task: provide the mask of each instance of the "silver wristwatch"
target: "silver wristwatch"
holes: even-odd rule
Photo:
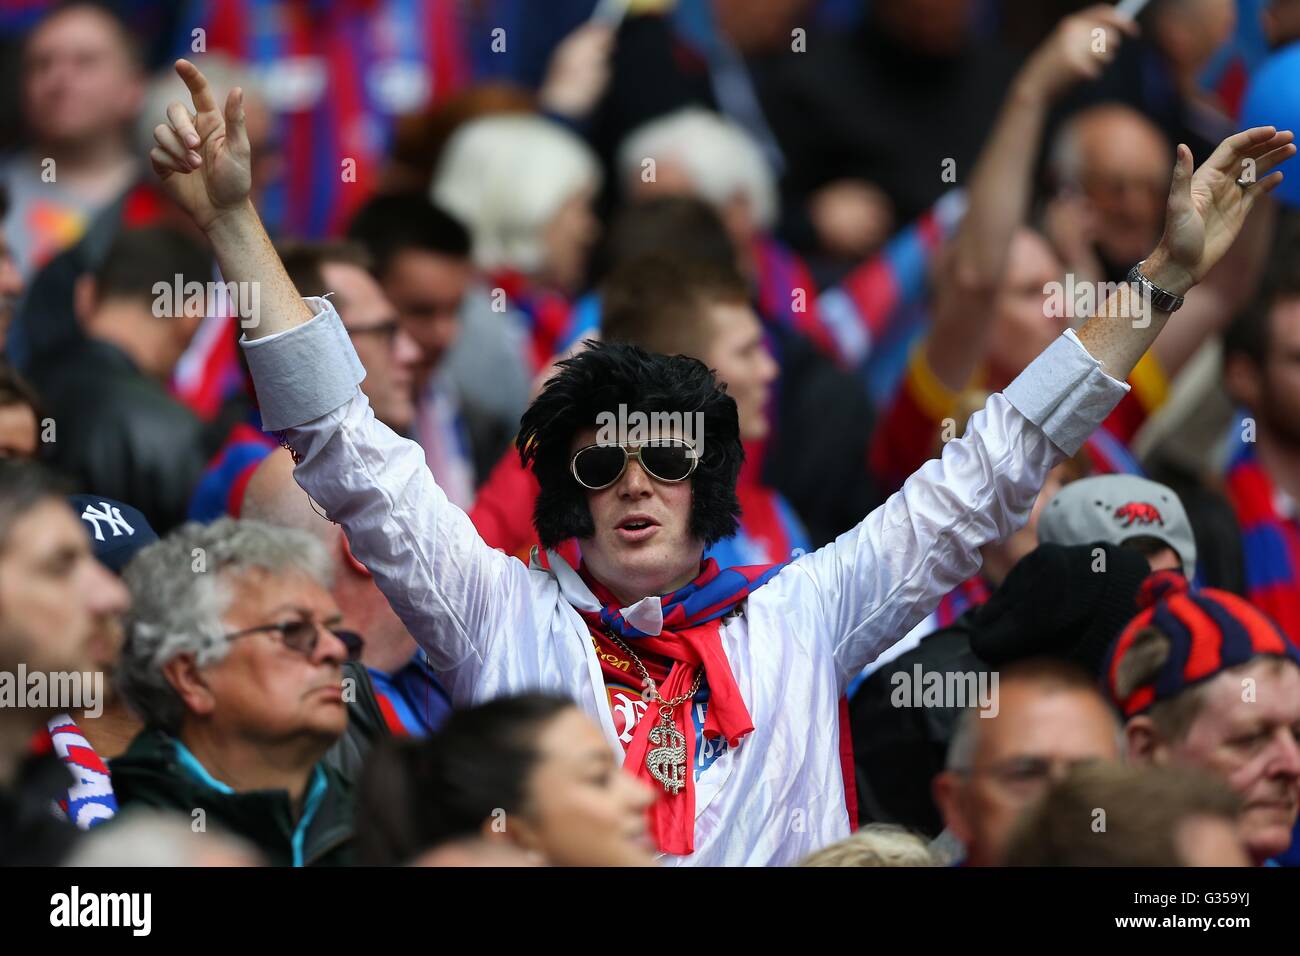
[[[1145,264],[1144,260],[1131,267],[1125,280],[1129,283],[1135,283],[1141,286],[1155,309],[1169,313],[1175,312],[1183,305],[1184,296],[1176,295],[1158,287],[1140,272],[1140,267]]]

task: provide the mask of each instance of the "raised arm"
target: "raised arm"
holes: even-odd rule
[[[242,89],[229,90],[223,109],[202,73],[189,60],[178,60],[174,68],[191,93],[194,113],[177,101],[167,107],[166,122],[154,127],[156,146],[149,152],[152,165],[170,196],[192,217],[211,242],[226,282],[259,282],[260,314],[245,331],[250,340],[280,332],[309,321],[313,315],[292,284],[250,200],[251,182],[250,148],[245,122]]]
[[[1161,289],[1181,297],[1204,278],[1232,246],[1260,197],[1275,188],[1283,176],[1275,167],[1295,154],[1294,133],[1258,126],[1226,138],[1200,168],[1193,171],[1193,158],[1186,144],[1178,146],[1163,234],[1154,252],[1144,262],[1139,272]],[[1135,296],[1135,287],[1124,284],[1079,331],[1079,338],[1113,378],[1126,378],[1170,318],[1170,314],[1148,307]]]
[[[334,308],[324,299],[302,300],[288,277],[250,201],[249,151],[240,90],[230,92],[222,112],[199,69],[182,59],[176,69],[193,95],[194,115],[178,102],[168,107],[168,123],[157,126],[151,158],[166,190],[194,219],[212,241],[225,281],[257,283],[261,304],[244,344],[267,430],[279,432],[296,457],[295,479],[345,529],[354,554],[375,576],[377,583],[459,701],[468,699],[486,658],[499,650],[493,642],[506,620],[517,621],[519,635],[537,632],[528,626],[527,568],[484,544],[465,514],[449,502],[428,471],[421,449],[377,421],[358,385],[365,374]]]
[[[834,654],[841,686],[933,609],[943,594],[979,568],[979,547],[1022,526],[1051,466],[1076,450],[1126,393],[1122,382],[1171,316],[1149,308],[1130,286],[1124,285],[1077,334],[1068,331],[974,417],[965,437],[947,444],[940,459],[929,462],[857,527],[785,571],[773,585],[799,592],[793,605],[806,610],[808,627],[825,636]],[[1224,141],[1202,167],[1193,174],[1191,152],[1180,146],[1169,199],[1165,232],[1140,272],[1162,290],[1181,296],[1201,280],[1231,246],[1253,204],[1282,180],[1275,167],[1296,152],[1292,134],[1265,127],[1240,132]],[[1244,169],[1255,171],[1254,181],[1237,181]]]
[[[1033,169],[1048,111],[1059,97],[1079,82],[1096,78],[1115,56],[1123,36],[1137,33],[1135,23],[1102,4],[1063,19],[1019,71],[1011,86],[994,127],[979,156],[969,184],[968,208],[954,239],[946,269],[937,288],[933,324],[925,346],[927,364],[941,383],[954,392],[966,387],[985,350],[994,315],[994,301],[1004,275],[1013,238],[1026,221],[1032,189]]]

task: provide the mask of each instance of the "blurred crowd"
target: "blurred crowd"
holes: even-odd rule
[[[298,295],[328,298],[365,373],[360,388],[376,421],[417,445],[436,484],[487,545],[526,565],[553,551],[577,569],[582,548],[543,525],[547,499],[519,424],[558,367],[599,341],[701,360],[734,400],[744,458],[734,483],[740,523],[704,551],[720,570],[797,562],[859,526],[1066,331],[1079,326],[1161,239],[1178,144],[1201,165],[1228,134],[1253,125],[1300,129],[1300,4],[1294,0],[1151,0],[1132,25],[1072,0],[157,0],[97,3],[30,0],[0,10],[0,225],[0,672],[106,674],[99,711],[16,705],[0,685],[0,862],[90,865],[649,865],[666,848],[645,822],[655,794],[621,759],[648,704],[636,668],[614,669],[622,644],[592,639],[611,723],[545,682],[502,695],[463,692],[407,624],[411,612],[342,526],[294,480],[300,452],[268,430],[241,337],[257,323],[265,289],[225,278],[206,233],[162,189],[151,150],[185,156],[192,99],[172,63],[192,60],[218,95],[241,88],[254,202]],[[793,862],[809,866],[1300,865],[1300,163],[1296,161],[1127,378],[1128,392],[1079,450],[1052,468],[1024,527],[979,548],[980,569],[882,646],[842,692],[838,725],[811,719],[807,734],[838,742],[850,835]],[[699,724],[692,774],[729,758]],[[442,574],[392,545],[412,579]],[[991,686],[994,703],[951,690]]]

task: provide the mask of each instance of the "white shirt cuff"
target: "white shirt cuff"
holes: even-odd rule
[[[1075,455],[1089,436],[1121,401],[1130,388],[1127,384],[1113,379],[1102,370],[1101,364],[1083,345],[1073,330],[1067,330],[1028,366],[1004,391],[1004,398],[1026,418],[1042,429],[1051,441],[1067,455]]]
[[[338,408],[354,397],[358,385],[365,378],[365,371],[337,312],[327,298],[307,297],[305,301],[316,314],[306,323],[254,340],[242,336],[240,340],[256,389],[264,431],[278,431],[302,425],[319,418]]]

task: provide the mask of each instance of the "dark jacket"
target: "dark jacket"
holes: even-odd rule
[[[124,809],[136,803],[176,811],[191,819],[194,810],[203,809],[206,825],[242,837],[257,846],[272,865],[289,866],[294,862],[293,841],[297,821],[288,793],[282,789],[224,793],[200,780],[179,762],[174,739],[159,729],[145,729],[132,742],[127,751],[109,763],[118,803]],[[305,866],[349,866],[353,861],[353,793],[351,785],[324,760],[318,765],[325,778],[325,792],[304,834],[302,861]]]
[[[782,372],[775,392],[776,422],[764,461],[763,479],[783,494],[804,524],[815,547],[820,547],[856,525],[884,499],[867,468],[867,450],[874,421],[874,412],[859,378],[834,366],[802,336],[778,327],[768,326]]]
[[[124,501],[140,509],[160,536],[184,521],[190,496],[207,460],[202,423],[159,384],[139,371],[128,356],[112,345],[98,340],[83,340],[55,359],[33,367],[31,377],[55,423],[55,440],[50,448],[51,463],[79,483],[78,490]]]
[[[927,636],[919,644],[873,672],[855,693],[849,704],[861,822],[894,822],[933,837],[944,825],[931,793],[931,781],[945,766],[948,748],[963,712],[952,700],[941,706],[907,706],[907,694],[895,701],[902,682],[893,675],[938,674],[981,674],[998,671],[1017,661],[1046,656],[1070,662],[1089,674],[1100,674],[1109,644],[1138,610],[1136,596],[1150,569],[1146,557],[1130,549],[1102,543],[1073,546],[1043,544],[1019,562],[986,603],[965,613],[950,625]],[[1105,551],[1104,573],[1092,573],[1097,550]]]
[[[373,684],[367,668],[358,662],[346,662],[344,666],[345,696],[348,712],[348,726],[344,734],[325,755],[324,761],[352,785],[357,781],[364,763],[372,747],[382,739],[392,735],[378,702]]]
[[[81,833],[70,823],[57,819],[52,812],[54,801],[66,792],[71,780],[66,766],[52,753],[28,758],[20,764],[16,777],[8,787],[0,787],[0,866],[29,865],[49,866],[63,863]]]

